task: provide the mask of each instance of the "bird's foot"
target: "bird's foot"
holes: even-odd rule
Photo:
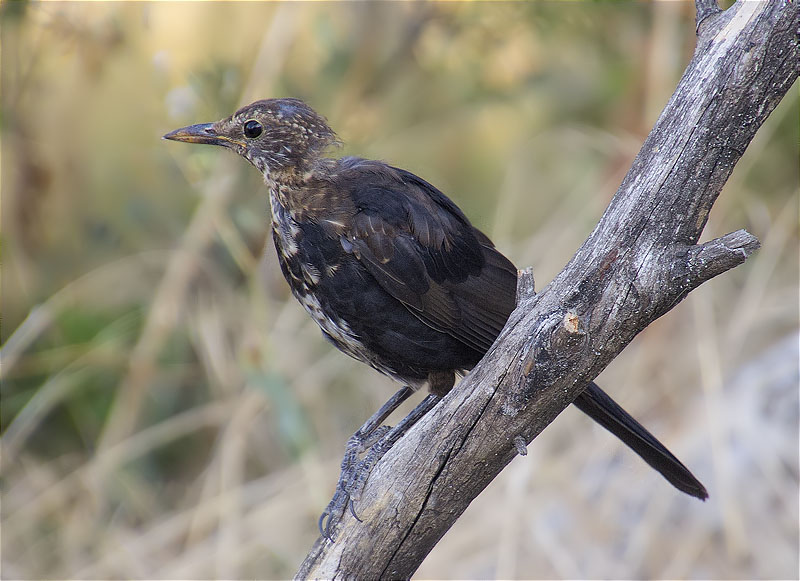
[[[382,415],[381,421],[390,414],[384,408],[392,406],[392,412],[399,404],[391,400],[383,407],[348,440],[339,478],[334,496],[319,518],[318,525],[322,536],[332,541],[336,527],[341,521],[348,506],[354,518],[361,521],[355,509],[355,504],[360,498],[369,476],[374,467],[378,462],[402,436],[411,427],[436,404],[440,397],[430,394],[413,410],[394,427],[384,426],[375,426],[373,419]],[[399,396],[404,400],[408,395],[401,396],[402,389],[393,400]],[[365,452],[363,459],[358,458]]]
[[[372,456],[372,451],[383,447],[378,445],[390,430],[391,426],[377,426],[369,435],[362,432],[364,427],[355,433],[348,441],[345,448],[345,452],[341,465],[341,470],[334,495],[320,517],[318,524],[320,533],[329,540],[333,540],[333,530],[343,516],[345,508],[349,505],[353,516],[359,520],[353,508],[354,494],[360,499],[360,493],[372,468],[379,458],[372,460],[369,464],[365,464],[366,460]],[[360,455],[369,449],[367,457],[363,460],[359,460]],[[365,472],[365,466],[369,466]]]
[[[332,499],[321,515],[318,524],[321,535],[332,541],[335,527],[339,523],[350,500],[350,492],[353,487],[353,481],[358,480],[355,476],[360,464],[359,456],[387,434],[390,428],[381,425],[414,391],[411,387],[406,386],[399,390],[377,411],[364,423],[348,441],[341,465],[341,470],[334,495]]]

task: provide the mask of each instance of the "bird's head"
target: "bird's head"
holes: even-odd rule
[[[224,146],[238,153],[266,175],[282,171],[302,171],[310,164],[322,156],[328,147],[337,143],[336,135],[323,117],[299,99],[286,98],[257,101],[240,109],[231,116],[214,123],[197,124],[175,130],[163,136],[162,138],[177,141]]]

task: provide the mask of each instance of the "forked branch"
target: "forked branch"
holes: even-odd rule
[[[698,41],[695,55],[599,224],[566,267],[538,294],[523,292],[507,326],[482,362],[399,442],[374,469],[357,508],[362,522],[346,515],[333,543],[320,538],[297,573],[298,578],[410,578],[423,559],[471,502],[518,452],[523,442],[530,443],[640,331],[679,302],[695,287],[743,262],[758,246],[758,240],[742,230],[697,246],[712,205],[755,133],[798,77],[798,1],[740,2],[722,13],[713,0],[698,0]],[[533,288],[526,276],[522,288]]]

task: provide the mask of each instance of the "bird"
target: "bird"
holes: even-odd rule
[[[502,330],[516,304],[518,270],[443,192],[417,175],[384,162],[352,156],[336,158],[330,151],[342,144],[327,120],[299,98],[257,100],[218,122],[197,124],[177,129],[163,136],[167,140],[226,147],[249,162],[263,175],[269,194],[272,236],[283,275],[295,297],[335,347],[403,385],[348,441],[336,492],[319,519],[320,532],[329,540],[347,505],[357,519],[354,504],[374,463],[421,417],[452,389],[457,376],[467,373],[482,359]],[[686,466],[593,381],[572,403],[621,440],[680,491],[705,501],[709,493]],[[426,387],[430,394],[393,428],[381,424],[407,397]]]

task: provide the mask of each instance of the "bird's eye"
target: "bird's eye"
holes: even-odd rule
[[[258,121],[254,120],[248,120],[244,125],[244,134],[246,138],[252,139],[257,138],[262,132],[262,126]]]

